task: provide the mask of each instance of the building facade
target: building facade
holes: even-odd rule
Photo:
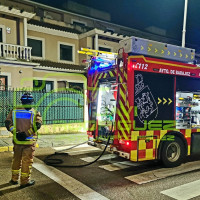
[[[0,43],[1,87],[6,88],[38,87],[45,79],[45,91],[55,90],[64,87],[68,88],[76,86],[79,82],[79,87],[86,88],[85,67],[81,60],[87,59],[87,55],[79,55],[77,52],[81,47],[99,50],[117,52],[119,45],[119,41],[130,36],[137,36],[163,42],[174,43],[176,42],[160,36],[151,34],[115,24],[110,22],[111,17],[108,13],[84,6],[71,1],[67,3],[63,4],[63,8],[69,9],[68,11],[62,10],[34,2],[27,0],[0,0]],[[80,14],[74,12],[78,10]]]
[[[136,36],[173,44],[177,42],[164,37],[148,33],[111,23],[109,13],[97,10],[80,5],[71,1],[63,5],[68,11],[62,10],[34,2],[27,0],[0,0],[0,90],[6,90],[18,88],[32,89],[36,88],[45,92],[64,90],[68,88],[77,88],[85,93],[87,85],[87,80],[85,66],[81,61],[88,59],[87,55],[80,55],[76,52],[81,49],[81,47],[105,51],[117,52],[119,48],[119,41],[130,36]],[[84,120],[87,121],[87,103],[85,98],[84,105]],[[80,14],[74,13],[77,9]]]

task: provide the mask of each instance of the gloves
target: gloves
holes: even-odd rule
[[[16,135],[17,140],[20,141],[25,141],[27,137],[26,133],[24,132],[17,132]]]

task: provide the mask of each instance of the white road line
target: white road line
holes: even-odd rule
[[[114,171],[123,169],[128,168],[133,166],[137,166],[141,165],[139,163],[135,163],[130,161],[122,161],[124,162],[119,162],[106,165],[103,165],[99,166],[99,167],[104,169],[108,171]]]
[[[62,150],[66,150],[64,149],[70,148],[76,145],[71,145],[69,146],[65,146],[57,147],[53,147],[53,149],[55,149],[57,151]],[[82,145],[75,147],[74,148],[74,149],[78,148],[87,147],[92,147],[87,144],[82,144]]]
[[[35,159],[33,166],[36,169],[51,179],[59,184],[70,192],[74,195],[82,200],[105,200],[110,200],[93,190],[87,186],[68,175],[60,171],[53,167],[45,165],[42,161],[36,158]]]
[[[176,187],[166,190],[162,191],[161,193],[168,196],[178,200],[188,200],[195,197],[200,196],[200,189],[199,191],[200,185],[200,180],[199,180],[189,183]]]
[[[138,184],[142,184],[146,183],[160,179],[160,177],[159,179],[156,175],[155,177],[154,171],[157,171],[155,170],[153,171],[147,172],[142,173],[138,174],[125,177],[127,179]]]
[[[113,154],[106,154],[108,155],[104,155],[98,160],[107,160],[118,157],[117,155]],[[95,157],[88,157],[82,158],[80,159],[86,162],[91,162],[95,160],[98,156],[93,156]]]
[[[92,152],[97,151],[102,151],[98,148],[94,147],[87,144],[82,144],[84,145],[81,145],[69,150],[63,151],[64,154],[65,152],[72,156],[73,155],[79,155]],[[68,148],[70,148],[70,146],[67,146],[63,147],[54,147],[53,149],[57,150],[55,151],[60,151],[64,150]]]
[[[142,184],[157,180],[172,176],[188,172],[195,170],[200,169],[200,161],[196,161],[192,162],[189,162],[181,165],[181,166],[173,168],[163,168],[156,170],[154,170],[138,174],[130,176],[124,177],[127,179],[138,184]]]
[[[66,152],[70,155],[79,155],[83,154],[98,151],[96,152],[101,151],[100,149],[96,148],[86,148],[88,149],[84,148],[86,149],[81,149],[76,151],[72,151]]]

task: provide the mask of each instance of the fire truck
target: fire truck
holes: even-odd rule
[[[89,116],[88,131],[88,142],[93,145],[105,143],[108,137],[111,137],[111,144],[113,152],[120,156],[135,162],[139,161],[154,160],[161,160],[166,167],[174,167],[180,165],[186,156],[200,153],[200,71],[199,67],[195,62],[195,50],[135,37],[131,37],[120,42],[120,47],[118,54],[87,49],[82,50],[91,56],[87,73],[88,77],[88,86],[87,95]],[[110,136],[110,129],[114,133]]]

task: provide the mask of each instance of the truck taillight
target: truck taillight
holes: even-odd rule
[[[125,145],[129,146],[130,144],[130,142],[128,140],[126,143],[125,141]]]
[[[130,145],[130,141],[120,140],[119,139],[119,143],[124,145],[129,146]]]

